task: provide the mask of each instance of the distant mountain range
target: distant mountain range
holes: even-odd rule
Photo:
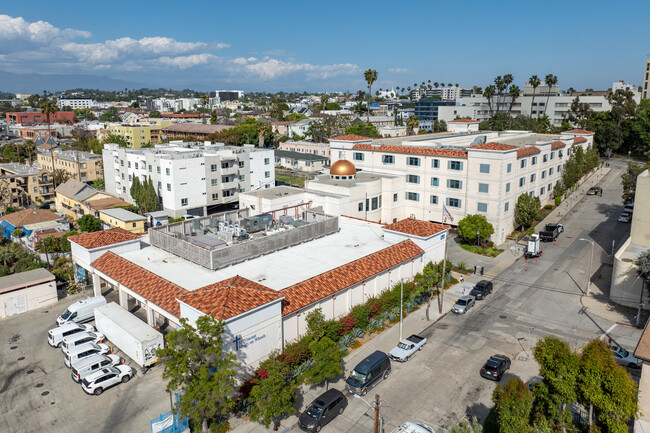
[[[144,87],[143,85],[130,82],[105,76],[90,75],[84,74],[39,74],[35,73],[19,74],[4,71],[0,71],[0,91],[16,93],[24,92],[29,93],[40,93],[44,90],[50,92],[54,92],[77,88],[96,89],[109,91],[114,90],[121,90],[125,88],[131,89]]]

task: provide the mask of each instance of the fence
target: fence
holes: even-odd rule
[[[187,417],[181,419],[178,415],[174,415],[172,411],[159,415],[159,417],[150,420],[151,433],[181,433],[185,431],[189,428],[188,419]],[[179,395],[175,393],[175,400],[177,404],[179,399]]]

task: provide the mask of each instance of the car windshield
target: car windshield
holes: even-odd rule
[[[622,348],[619,348],[619,353],[623,358],[628,357],[629,353],[628,351]]]
[[[467,301],[463,299],[458,299],[460,300],[457,300],[456,304],[460,306],[464,306],[467,305]]]
[[[320,417],[323,411],[323,407],[321,406],[316,405],[313,403],[311,404],[310,404],[306,411],[306,414],[311,417],[316,419]]]
[[[366,379],[366,375],[360,373],[355,370],[354,369],[350,375],[350,378],[363,383]]]
[[[481,285],[476,285],[474,289],[475,291],[480,292],[484,291],[485,290],[485,286]]]
[[[399,348],[405,350],[409,350],[410,348],[409,346],[403,343],[400,343],[396,346]]]
[[[62,319],[66,320],[70,317],[71,313],[67,308],[61,316]]]

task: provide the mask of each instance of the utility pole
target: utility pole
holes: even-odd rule
[[[443,297],[445,285],[445,273],[447,245],[447,239],[449,231],[448,232],[448,228],[444,235],[445,236],[444,243],[443,265],[442,272],[442,282],[441,289],[439,295],[439,314],[442,314],[443,306]],[[444,218],[443,220],[443,225],[444,223]]]
[[[379,433],[379,416],[380,398],[379,394],[375,394],[375,412],[374,429],[374,433]]]

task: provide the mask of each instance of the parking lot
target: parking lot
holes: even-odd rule
[[[139,366],[117,350],[116,354],[126,358],[126,363],[135,369],[136,375],[127,384],[120,384],[108,389],[99,397],[87,395],[71,378],[70,371],[64,364],[62,351],[47,344],[47,331],[56,326],[55,319],[70,304],[89,295],[76,295],[66,298],[50,308],[35,310],[1,320],[0,331],[0,427],[1,432],[28,432],[43,431],[52,432],[149,432],[149,420],[170,410],[170,396],[165,392],[161,366],[155,366],[142,376]]]

